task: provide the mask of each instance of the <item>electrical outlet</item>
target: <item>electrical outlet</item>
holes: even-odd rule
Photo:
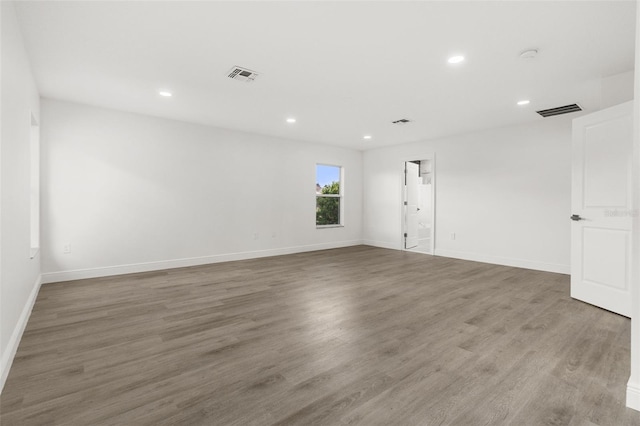
[[[64,254],[68,254],[71,253],[71,247],[70,243],[68,243],[63,246],[63,252]]]
[[[452,233],[450,234],[451,240],[455,240],[456,238],[456,234],[454,233]]]

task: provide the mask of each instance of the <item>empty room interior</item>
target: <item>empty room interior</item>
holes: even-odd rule
[[[637,1],[156,1],[1,1],[0,425],[640,425],[640,41],[640,9]]]

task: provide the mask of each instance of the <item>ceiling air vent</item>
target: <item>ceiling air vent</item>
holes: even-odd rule
[[[244,68],[235,66],[228,72],[228,77],[235,80],[244,82],[249,83],[253,82],[257,78],[259,74],[254,71]]]
[[[410,123],[410,120],[406,119],[401,119],[393,121],[392,120],[392,124],[396,124],[400,125]]]
[[[575,104],[571,104],[563,106],[549,109],[537,111],[536,112],[543,117],[547,117],[575,112],[582,111],[582,109],[579,105]]]

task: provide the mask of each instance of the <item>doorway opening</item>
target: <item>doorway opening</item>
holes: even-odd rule
[[[410,251],[428,254],[433,254],[435,246],[434,219],[434,185],[434,158],[408,161],[404,163],[403,200],[403,241],[403,249]]]

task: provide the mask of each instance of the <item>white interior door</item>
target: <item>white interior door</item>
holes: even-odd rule
[[[413,248],[418,246],[418,225],[419,221],[418,214],[419,192],[418,184],[419,174],[419,165],[411,162],[405,162],[405,198],[404,202],[405,208],[405,249]]]
[[[581,117],[573,121],[572,183],[572,218],[571,291],[572,297],[628,317],[631,313],[630,275],[631,269],[631,233],[632,209],[631,169],[633,134],[632,101]]]

